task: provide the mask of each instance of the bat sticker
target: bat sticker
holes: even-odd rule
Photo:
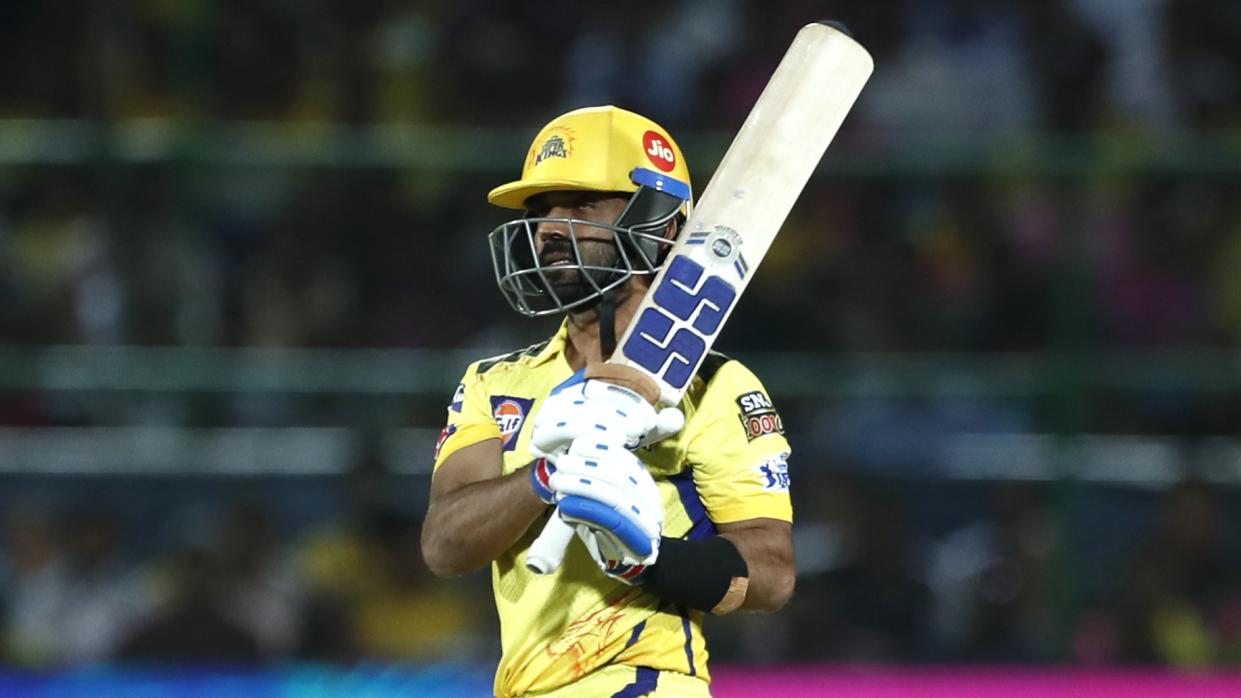
[[[709,275],[701,265],[686,256],[678,255],[671,260],[662,281],[653,291],[653,304],[641,314],[622,349],[625,356],[652,374],[678,389],[683,389],[688,383],[737,296],[735,287],[720,277]]]

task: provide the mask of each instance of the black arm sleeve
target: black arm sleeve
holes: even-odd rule
[[[641,582],[647,590],[666,600],[699,610],[712,611],[728,592],[734,578],[748,578],[748,565],[731,541],[718,535],[694,541],[665,537],[661,539],[658,561],[645,572]]]

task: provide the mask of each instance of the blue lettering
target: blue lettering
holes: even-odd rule
[[[719,277],[709,277],[697,292],[689,293],[671,281],[675,281],[691,289],[696,287],[704,272],[704,268],[685,256],[676,256],[671,262],[667,273],[662,283],[655,291],[654,301],[656,305],[670,312],[681,320],[689,321],[696,309],[704,306],[692,325],[703,335],[710,335],[716,332],[725,314],[736,298],[736,292],[733,286]]]
[[[691,293],[673,283],[674,280],[686,288],[694,289],[704,274],[703,267],[686,257],[678,256],[672,259],[667,273],[653,298],[656,307],[648,308],[638,319],[634,332],[623,348],[626,357],[679,390],[686,386],[706,352],[705,337],[714,334],[736,298],[736,290],[731,284],[717,277],[708,277],[699,289]],[[689,322],[696,311],[698,315],[692,322],[692,329],[683,327],[673,333],[676,322],[668,315]]]

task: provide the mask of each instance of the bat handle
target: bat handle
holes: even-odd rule
[[[584,377],[589,380],[596,379],[622,386],[637,393],[653,405],[659,404],[661,396],[661,389],[659,385],[650,375],[632,367],[621,363],[601,362],[593,362],[588,364],[584,372]]]
[[[555,572],[560,566],[574,534],[574,528],[569,524],[561,519],[557,510],[548,521],[540,534],[531,545],[526,555],[526,565],[529,570],[539,575],[545,575]]]

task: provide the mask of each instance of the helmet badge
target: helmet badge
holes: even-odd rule
[[[550,133],[538,149],[534,164],[537,165],[547,159],[552,158],[568,158],[571,153],[573,138],[567,129],[559,129]]]
[[[670,139],[655,131],[649,130],[643,134],[643,148],[648,159],[655,167],[664,172],[671,172],[676,166],[676,156],[670,145]]]

